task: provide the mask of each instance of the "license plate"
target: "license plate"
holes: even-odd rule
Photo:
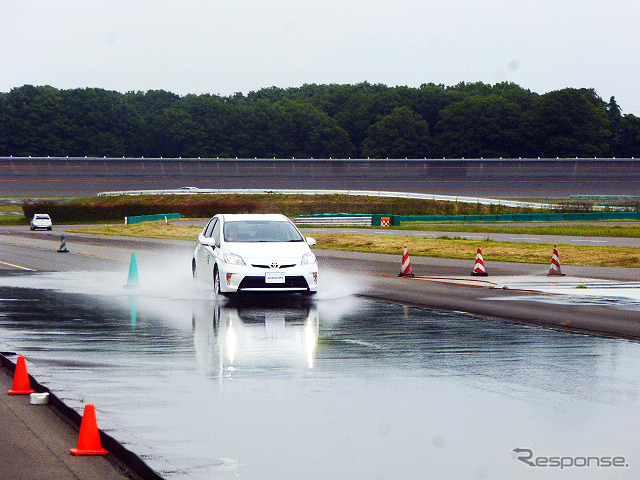
[[[265,283],[285,283],[285,274],[282,272],[269,272],[265,273]]]

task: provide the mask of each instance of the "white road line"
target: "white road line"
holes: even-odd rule
[[[0,261],[0,264],[6,265],[12,267],[28,271],[35,271],[37,270],[33,269],[17,265],[5,262]]]

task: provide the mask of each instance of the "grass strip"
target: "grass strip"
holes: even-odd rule
[[[410,255],[448,258],[467,259],[474,260],[478,246],[482,247],[484,260],[497,261],[550,264],[553,251],[553,245],[485,240],[449,239],[445,238],[429,239],[410,237],[399,237],[368,235],[346,235],[327,233],[310,233],[318,242],[318,247],[332,249],[401,255],[404,246],[408,246]],[[586,266],[631,267],[640,267],[640,247],[559,245],[559,251],[562,264]]]
[[[157,221],[143,222],[130,225],[119,224],[90,227],[83,227],[67,229],[67,231],[75,233],[105,235],[124,236],[184,240],[191,240],[196,241],[202,227],[189,226],[170,223],[166,224],[163,220]]]
[[[318,248],[376,253],[396,254],[401,256],[404,246],[408,247],[411,255],[474,260],[477,246],[482,246],[485,260],[546,264],[550,263],[553,250],[552,245],[484,240],[480,242],[476,240],[437,238],[430,239],[400,236],[392,236],[311,232],[307,235],[314,237],[318,241]],[[640,247],[559,245],[561,263],[568,265],[619,267],[640,267]],[[147,222],[131,225],[115,225],[100,227],[70,229],[70,231],[80,233],[188,240],[195,241],[202,228],[191,226],[168,224],[161,222]]]
[[[435,223],[413,222],[404,222],[400,228],[402,230],[412,230],[458,232],[497,233],[576,236],[611,237],[640,238],[640,225],[588,224],[564,225],[508,225],[480,225],[457,223]]]

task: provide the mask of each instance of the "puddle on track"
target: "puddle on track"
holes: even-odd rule
[[[0,276],[0,349],[27,355],[29,372],[81,413],[83,403],[95,403],[100,427],[138,454],[167,479],[268,479],[559,478],[637,478],[640,471],[640,416],[640,345],[629,341],[578,335],[477,317],[360,299],[351,295],[355,290],[336,274],[331,289],[313,300],[214,302],[207,289],[196,289],[182,277],[157,281],[136,291],[123,289],[121,274],[69,273]],[[630,467],[557,469],[529,467],[516,459],[515,448],[530,448],[536,456],[623,456]]]

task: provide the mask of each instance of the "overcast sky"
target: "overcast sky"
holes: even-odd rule
[[[429,82],[453,85],[461,81],[493,83],[509,80],[540,94],[567,87],[593,87],[605,101],[614,95],[625,113],[640,115],[640,0],[397,0],[330,0],[318,1],[296,0],[126,0],[0,0],[0,92],[25,84],[50,85],[58,88],[97,87],[120,91],[162,89],[183,95],[189,93],[233,94],[271,86],[288,87],[311,83],[350,83],[367,82],[414,86]]]

